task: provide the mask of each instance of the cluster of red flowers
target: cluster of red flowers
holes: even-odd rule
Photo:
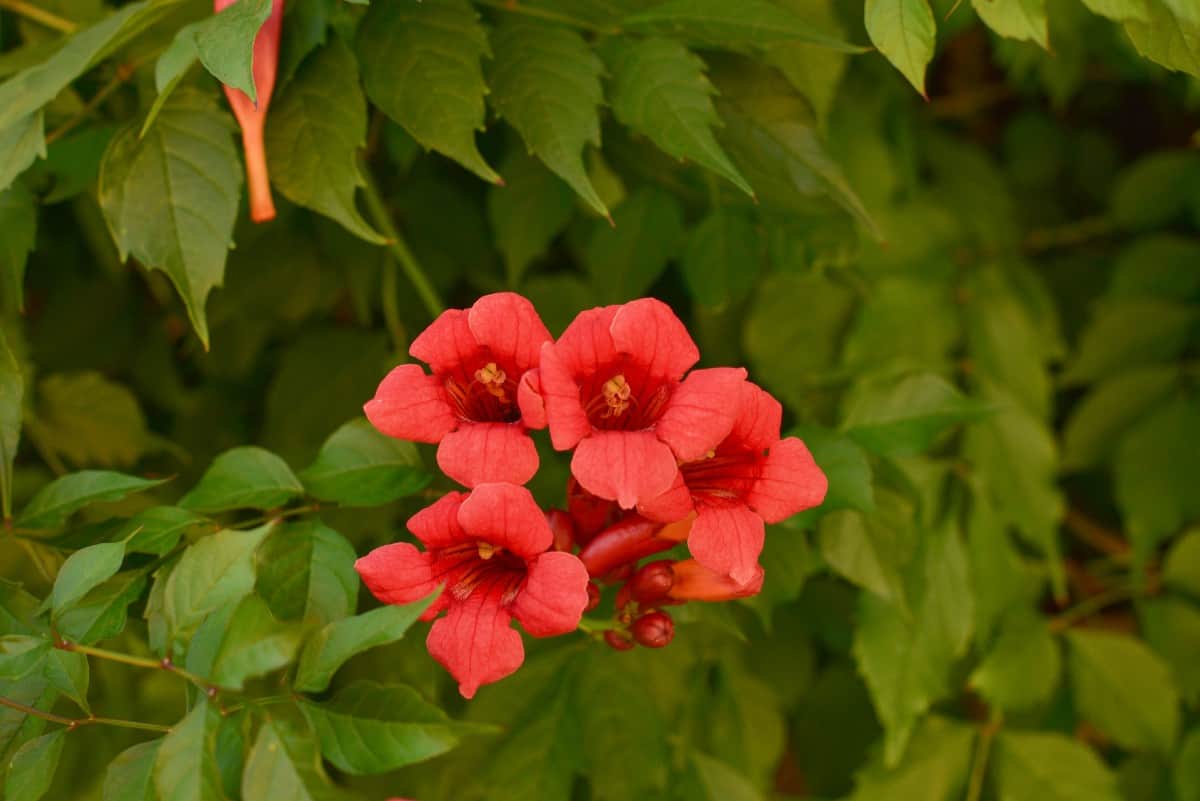
[[[444,588],[424,617],[437,618],[428,636],[428,651],[457,678],[464,697],[518,669],[524,658],[521,636],[510,626],[513,617],[534,637],[554,636],[576,630],[583,613],[600,603],[600,586],[617,584],[616,611],[604,639],[615,648],[667,645],[674,632],[666,607],[692,600],[717,601],[753,595],[763,586],[759,562],[766,522],[777,522],[822,502],[828,482],[800,439],[780,437],[782,406],[739,368],[692,369],[700,353],[682,323],[666,304],[652,298],[582,312],[555,342],[528,300],[510,292],[481,297],[469,310],[447,310],[413,341],[410,354],[429,365],[432,375],[413,363],[397,366],[383,381],[364,411],[379,431],[396,438],[438,444],[437,462],[445,474],[471,490],[448,494],[410,518],[408,527],[425,549],[401,542],[379,548],[357,561],[357,570],[374,595],[386,603],[409,603]],[[567,509],[543,512],[523,485],[535,475],[540,461],[528,431],[547,427],[556,450],[573,450]],[[692,558],[636,564],[685,541]]]

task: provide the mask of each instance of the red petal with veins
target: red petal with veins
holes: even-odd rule
[[[439,549],[470,541],[470,536],[463,530],[458,521],[459,508],[467,497],[466,493],[452,492],[445,495],[432,504],[420,510],[407,520],[407,529],[430,549]]]
[[[731,502],[723,504],[698,503],[697,516],[688,538],[689,551],[701,565],[719,574],[728,575],[737,585],[743,585],[752,580],[757,569],[757,562],[765,541],[765,528],[762,518],[743,503]]]
[[[609,328],[618,307],[610,306],[580,312],[555,343],[544,345],[540,359],[540,381],[546,416],[554,447],[559,450],[570,450],[592,430],[580,398],[580,377],[592,377],[599,369],[612,363],[618,357]]]
[[[480,348],[468,324],[468,311],[459,309],[450,309],[445,311],[414,339],[408,351],[414,357],[428,364],[435,374],[457,374],[478,357]]]
[[[816,463],[804,443],[799,438],[789,437],[772,445],[761,471],[746,500],[767,522],[774,523],[779,522],[801,511],[820,505],[825,497],[828,485],[827,477]]]
[[[440,380],[425,373],[419,365],[407,364],[393,368],[380,384],[373,399],[364,405],[364,412],[371,423],[380,431],[389,436],[412,441],[435,443],[457,427],[458,421],[446,397]]]
[[[644,298],[623,304],[613,316],[610,327],[611,339],[617,351],[628,354],[635,361],[644,366],[648,376],[664,381],[676,381],[699,360],[699,351],[683,324],[667,304],[653,298]]]
[[[739,410],[746,373],[743,368],[713,368],[693,371],[672,393],[666,409],[656,426],[657,435],[672,448],[679,461],[690,461],[699,459],[718,446],[730,433]]]
[[[656,498],[670,488],[678,472],[674,456],[669,447],[651,431],[596,431],[580,442],[575,451],[571,464],[572,472],[582,487],[594,495],[616,501],[623,508],[629,509],[641,502]]]
[[[409,603],[426,597],[439,586],[433,577],[431,555],[423,553],[410,543],[395,543],[377,548],[356,561],[355,568],[372,594],[382,602],[392,604]]]
[[[509,482],[515,484],[523,484],[529,481],[537,471],[539,460],[535,445],[523,428],[517,424],[463,422],[458,430],[445,435],[437,451],[437,464],[450,478],[468,487],[490,482]]]
[[[782,406],[772,395],[751,382],[746,382],[741,386],[736,419],[727,439],[723,442],[718,450],[722,452],[737,451],[752,451],[760,453],[779,440],[782,415]]]
[[[540,555],[530,562],[526,580],[511,608],[514,616],[528,633],[536,637],[548,637],[568,633],[576,628],[588,602],[588,572],[578,557],[567,553],[551,551]]]
[[[524,373],[518,385],[518,406],[521,412],[521,422],[526,428],[538,430],[546,428],[547,420],[544,401],[541,388],[540,370],[535,368]]]
[[[497,681],[511,674],[523,663],[524,653],[520,634],[510,626],[511,616],[502,603],[503,588],[498,583],[480,587],[463,601],[452,604],[447,615],[434,623],[427,638],[427,646],[431,655],[450,672],[459,683],[460,694],[471,699],[481,685]]]
[[[693,499],[690,491],[686,485],[681,471],[677,471],[676,478],[668,491],[650,500],[639,503],[637,507],[638,513],[647,518],[662,523],[669,523],[681,520],[689,515],[694,509]]]
[[[553,542],[553,536],[544,514],[526,488],[506,483],[490,483],[476,486],[462,503],[458,511],[458,522],[469,536],[509,550],[521,557],[529,559],[547,550]]]
[[[467,313],[469,327],[477,343],[489,349],[491,353],[507,364],[513,364],[520,373],[538,366],[542,344],[551,341],[552,337],[529,300],[512,292],[502,292],[486,295],[478,299]]]

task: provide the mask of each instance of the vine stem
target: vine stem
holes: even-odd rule
[[[114,76],[103,86],[72,116],[46,135],[45,140],[47,145],[52,144],[72,130],[91,115],[104,101],[133,77],[144,60],[140,60],[125,64],[118,65]]]
[[[79,28],[74,22],[38,7],[31,3],[24,0],[0,0],[0,8],[4,8],[48,28],[67,34],[73,33]]]
[[[1064,631],[1076,623],[1096,613],[1113,604],[1134,598],[1140,595],[1142,591],[1132,586],[1122,585],[1113,587],[1089,597],[1055,617],[1051,618],[1049,622],[1050,631],[1057,633]]]
[[[617,27],[604,27],[576,17],[540,8],[525,6],[514,0],[475,0],[478,4],[507,12],[560,23],[596,33],[607,35],[613,35],[621,33],[621,29]]]
[[[229,528],[250,528],[270,522],[317,512],[322,507],[317,503],[313,503],[302,506],[284,510],[238,522]]]
[[[43,711],[8,698],[0,696],[0,705],[14,709],[28,715],[66,726],[69,731],[88,725],[107,725],[116,727],[165,733],[170,731],[169,727],[142,722],[95,716],[77,719],[70,718]]]
[[[363,170],[364,182],[364,191],[367,207],[376,225],[388,240],[387,246],[399,263],[432,317],[436,318],[443,312],[445,307],[425,273],[392,221],[390,213],[369,170]]]
[[[980,801],[981,798],[989,760],[992,742],[1001,725],[1000,717],[995,717],[984,726],[981,731],[974,758],[967,791],[966,801]]]
[[[77,652],[91,657],[147,669],[162,670],[175,674],[188,681],[210,697],[214,697],[222,689],[203,678],[175,665],[170,659],[155,660],[107,650],[61,640],[56,643],[56,647],[62,650]]]
[[[591,619],[585,617],[580,619],[578,626],[578,630],[589,634],[602,634],[607,631],[614,628],[614,621],[602,621]]]

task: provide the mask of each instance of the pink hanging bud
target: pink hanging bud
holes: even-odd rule
[[[664,611],[655,611],[643,615],[633,622],[631,629],[632,636],[637,643],[650,648],[659,648],[664,647],[672,641],[674,634],[674,627],[672,618]]]

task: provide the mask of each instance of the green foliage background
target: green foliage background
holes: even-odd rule
[[[171,728],[168,734],[89,722],[75,729],[0,707],[5,798],[123,801],[282,801],[343,798],[734,801],[783,798],[1041,801],[1198,801],[1200,794],[1200,222],[1200,7],[1189,0],[848,0],[289,0],[267,144],[280,218],[260,227],[247,223],[234,128],[215,78],[251,91],[249,48],[270,0],[244,0],[215,18],[203,0],[0,0],[0,488],[7,525],[0,542],[0,696],[68,721],[98,716]],[[582,308],[651,294],[668,300],[694,331],[707,364],[743,364],[786,404],[785,425],[805,439],[832,481],[828,502],[769,531],[764,593],[741,604],[683,606],[670,648],[616,654],[582,634],[533,643],[523,670],[465,704],[424,650],[417,608],[378,608],[358,590],[353,557],[402,536],[404,518],[442,489],[429,450],[383,439],[355,417],[378,381],[437,310],[507,287],[532,297],[555,334]],[[540,501],[561,504],[567,463],[543,442]]]

